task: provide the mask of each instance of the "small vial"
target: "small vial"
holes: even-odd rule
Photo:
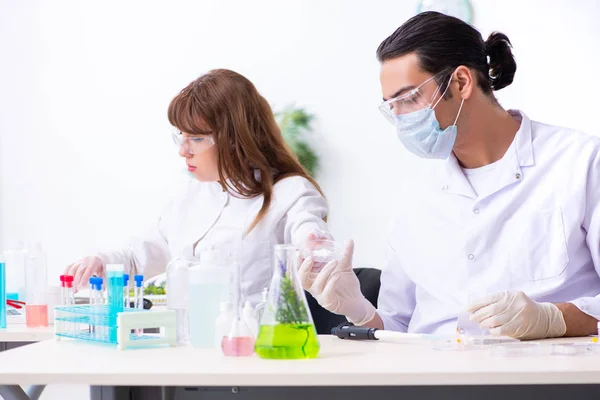
[[[129,278],[129,274],[124,274],[123,276],[124,290],[123,299],[124,297],[124,308],[129,308],[131,307],[130,303],[130,299]]]
[[[64,288],[64,303],[62,304],[69,305],[74,305],[75,303],[74,291],[73,286],[74,277],[70,275],[65,275]]]
[[[95,304],[97,317],[96,318],[98,325],[96,330],[96,334],[98,338],[104,340],[108,334],[108,327],[103,324],[105,323],[104,318],[105,314],[104,309],[105,304],[104,300],[103,291],[103,280],[101,277],[97,277],[96,286],[96,295]]]
[[[135,283],[134,292],[134,308],[139,309],[144,309],[143,298],[143,275],[135,275],[134,278]],[[136,329],[135,334],[140,337],[143,333],[143,329]]]
[[[75,303],[74,293],[73,286],[74,277],[71,275],[61,275],[61,301],[62,305],[74,305]],[[70,334],[75,334],[78,332],[79,328],[78,324],[75,322],[66,322],[65,327],[66,331]],[[50,312],[54,312],[51,309]]]
[[[91,337],[94,338],[97,333],[96,326],[97,320],[96,313],[97,315],[96,305],[97,293],[96,295],[97,287],[97,277],[94,276],[89,279],[90,288],[89,295],[90,312],[91,311],[90,319],[89,332]]]
[[[60,305],[64,305],[66,304],[65,283],[65,279],[66,275],[60,275],[61,288],[60,293],[61,301]]]

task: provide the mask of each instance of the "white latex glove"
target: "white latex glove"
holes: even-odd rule
[[[314,229],[308,236],[306,241],[306,245],[312,242],[318,242],[324,240],[333,240],[333,238],[331,234],[327,231],[322,230],[318,229]]]
[[[64,275],[74,275],[73,286],[75,292],[85,287],[89,284],[89,279],[94,274],[103,278],[105,277],[104,266],[102,260],[97,256],[90,256],[81,259],[67,266],[64,271]]]
[[[324,241],[332,241],[333,239],[332,235],[329,232],[317,229],[310,232],[303,244],[303,249],[309,250],[313,250],[318,248],[320,244]],[[327,264],[324,262],[314,262],[312,267],[315,273],[319,271]]]
[[[469,305],[467,311],[471,313],[470,319],[480,324],[481,328],[488,329],[492,335],[508,336],[519,339],[537,339],[563,336],[566,332],[566,325],[561,311],[553,303],[538,303],[532,300],[524,293],[520,291],[504,291],[476,299]]]
[[[299,274],[303,288],[309,292],[318,302],[324,308],[333,313],[346,316],[348,320],[356,325],[362,325],[370,321],[376,313],[376,308],[361,294],[359,281],[352,268],[352,260],[354,245],[351,240],[346,246],[341,261],[334,260],[326,264],[324,268],[318,272],[313,272],[313,260],[309,257],[300,265]]]

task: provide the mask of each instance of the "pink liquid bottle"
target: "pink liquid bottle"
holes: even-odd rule
[[[238,311],[235,317],[233,318],[231,328],[228,334],[223,337],[221,344],[222,351],[225,356],[239,357],[250,356],[254,354],[254,349],[255,339],[252,332],[245,321],[240,316]]]

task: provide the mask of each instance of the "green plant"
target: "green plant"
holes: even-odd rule
[[[144,288],[144,294],[147,295],[165,295],[166,293],[165,286],[164,282],[163,284],[159,286],[155,286],[154,284],[150,284]]]
[[[299,161],[308,171],[313,178],[318,171],[319,165],[318,156],[306,139],[306,135],[312,131],[312,122],[314,119],[314,115],[310,114],[303,108],[299,108],[292,106],[288,106],[282,111],[275,114],[276,119],[285,140],[297,157]]]
[[[283,262],[279,262],[279,266],[281,275],[277,308],[276,313],[276,319],[278,323],[291,324],[306,324],[308,320],[308,311],[303,301],[299,296],[296,290],[292,276],[292,272],[287,270],[287,268]]]

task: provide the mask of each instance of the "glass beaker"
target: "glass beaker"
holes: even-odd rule
[[[41,243],[35,242],[31,248],[26,261],[26,269],[25,273],[26,281],[25,285],[26,299],[26,323],[27,327],[44,327],[48,326],[48,308],[46,299],[47,277],[46,253],[43,251]]]
[[[261,318],[259,331],[255,346],[255,351],[259,357],[270,359],[295,359],[314,358],[319,354],[320,346],[304,292],[300,284],[297,274],[298,265],[302,257],[300,249],[291,245],[276,245],[274,251],[274,270],[268,295],[268,301]]]

